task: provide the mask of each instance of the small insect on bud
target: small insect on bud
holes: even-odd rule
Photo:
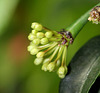
[[[33,30],[41,31],[43,27],[42,26],[41,24],[34,22],[33,24],[32,22],[31,28],[35,29]]]
[[[39,50],[37,48],[33,48],[30,52],[31,55],[33,55],[37,54]]]
[[[35,35],[36,35],[38,31],[36,30],[32,30],[32,34]]]
[[[45,33],[45,35],[47,38],[51,38],[53,34],[51,31],[49,31]]]
[[[47,67],[49,63],[48,62],[43,64],[41,69],[45,71],[47,71]]]
[[[30,33],[28,37],[29,40],[34,40],[36,37],[34,34]]]
[[[40,58],[44,56],[45,52],[39,52],[36,56],[38,57],[36,58]]]
[[[47,44],[48,42],[48,38],[42,38],[41,40],[41,44]]]
[[[41,64],[43,60],[43,58],[37,58],[34,60],[34,64],[37,65]]]
[[[37,38],[43,38],[44,37],[44,33],[40,32],[39,32],[35,35],[37,35]]]
[[[55,69],[56,65],[55,62],[52,62],[48,64],[47,69],[47,71],[48,69],[50,73],[51,72]]]
[[[32,42],[34,43],[32,44],[39,45],[40,41],[40,40],[41,39],[37,38],[33,40]]]

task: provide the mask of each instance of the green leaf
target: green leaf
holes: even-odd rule
[[[61,80],[60,87],[60,93],[88,93],[89,90],[97,78],[100,73],[100,36],[95,38],[94,38],[91,40],[77,52],[70,64],[70,70],[68,76],[67,74],[65,78]]]

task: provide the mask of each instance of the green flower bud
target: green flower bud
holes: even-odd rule
[[[53,33],[49,31],[45,33],[45,35],[47,38],[51,38],[53,34]]]
[[[34,22],[33,24],[32,22],[31,28],[35,29],[33,30],[41,31],[43,27],[42,26],[42,25],[36,22]]]
[[[42,66],[42,70],[47,71],[48,61],[46,64],[45,62]]]
[[[41,31],[43,27],[42,26],[41,24],[37,24],[34,29],[38,31]]]
[[[59,67],[58,71],[58,75],[62,75],[65,74],[65,69],[62,65],[61,67]]]
[[[40,41],[40,40],[41,39],[37,38],[33,40],[32,42],[34,43],[32,44],[39,45]]]
[[[47,44],[48,43],[48,39],[46,38],[42,38],[41,40],[41,44]]]
[[[55,68],[56,67],[55,62],[52,62],[48,64],[47,69],[48,71],[49,69],[49,72],[53,71]]]
[[[37,37],[31,33],[30,33],[28,37],[29,40],[33,40]]]
[[[56,66],[59,67],[60,65],[60,60],[57,60]]]
[[[44,33],[40,32],[39,32],[35,35],[37,35],[37,38],[43,38],[44,37]]]
[[[36,23],[35,21],[33,24],[32,22],[31,28],[33,28],[34,29],[36,25],[38,25],[37,21]]]
[[[63,79],[65,77],[64,73],[63,75],[58,75],[59,77]]]
[[[46,52],[40,52],[36,55],[37,57],[38,58],[43,57],[45,53]]]
[[[37,58],[34,60],[34,64],[37,65],[41,64],[43,60],[43,58]]]
[[[45,58],[47,59],[44,59],[43,64],[47,63],[47,61],[48,63],[50,59],[49,58]]]
[[[57,71],[59,77],[62,78],[64,78],[67,72],[67,67],[62,66],[58,69],[58,73]]]
[[[39,50],[37,48],[33,48],[30,52],[30,54],[34,55],[38,53]]]
[[[35,35],[36,35],[38,31],[36,30],[32,30],[32,34]]]
[[[27,49],[29,51],[30,51],[34,48],[32,46],[28,46]]]
[[[34,45],[29,45],[27,48],[28,51],[30,51],[34,48],[36,48],[36,46]]]

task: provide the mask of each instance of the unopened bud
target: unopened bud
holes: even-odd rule
[[[47,61],[48,63],[50,59],[49,58],[45,58],[47,59],[44,59],[43,64],[47,63]]]
[[[30,54],[34,55],[38,53],[39,50],[36,48],[35,48],[31,50],[30,53]]]
[[[60,60],[57,60],[56,66],[59,67],[60,65]]]
[[[37,65],[41,64],[43,60],[43,58],[37,58],[34,60],[34,64]]]
[[[52,62],[48,64],[47,69],[48,70],[50,71],[48,72],[52,72],[55,68],[56,64],[55,66],[55,62]]]
[[[33,30],[41,31],[43,27],[42,26],[41,24],[34,22],[33,24],[32,22],[31,28],[35,29]]]
[[[41,40],[41,44],[47,44],[48,42],[48,38],[42,38]]]
[[[34,43],[32,44],[39,45],[40,41],[40,40],[41,39],[37,38],[33,40],[32,42]]]
[[[63,75],[58,75],[59,77],[63,79],[65,77],[64,73]]]
[[[36,55],[37,57],[38,58],[43,57],[45,53],[46,52],[40,52]]]
[[[45,33],[45,35],[47,38],[51,38],[53,34],[53,33],[49,31]]]
[[[67,73],[67,67],[65,68],[64,66],[60,66],[62,67],[59,67],[58,72],[57,72],[59,77],[62,78],[64,78],[66,73]]]
[[[44,33],[40,32],[37,33],[37,38],[43,38],[44,37]]]
[[[28,51],[30,51],[34,48],[36,48],[36,46],[34,45],[29,45],[27,48]]]
[[[29,40],[34,40],[36,37],[34,34],[30,33],[28,37]]]
[[[32,34],[35,35],[36,35],[38,31],[36,30],[32,30]]]
[[[48,63],[44,63],[42,66],[42,70],[47,71],[47,69]]]

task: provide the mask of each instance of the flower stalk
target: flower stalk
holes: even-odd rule
[[[90,16],[90,12],[92,9],[91,9],[88,11],[77,20],[66,28],[66,31],[72,32],[71,33],[73,37],[74,38],[75,38],[84,26],[88,21],[88,17]],[[100,6],[100,3],[99,3],[95,6]],[[94,7],[95,7],[94,5],[93,9]]]

